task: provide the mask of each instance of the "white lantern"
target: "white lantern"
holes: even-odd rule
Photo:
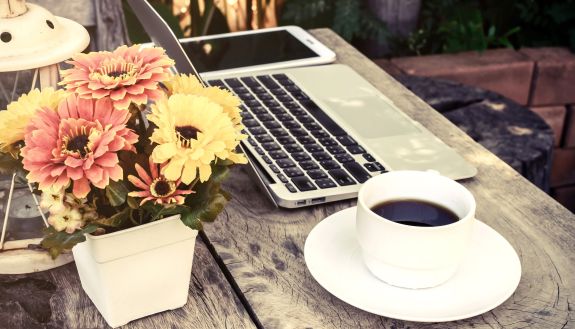
[[[0,110],[5,109],[10,102],[17,99],[21,94],[26,93],[35,88],[57,87],[59,76],[59,64],[87,48],[90,38],[85,28],[79,24],[68,19],[55,16],[42,7],[32,4],[28,4],[23,0],[0,0]],[[37,197],[31,193],[31,186],[27,183],[18,183],[15,179],[17,175],[13,174],[6,177],[0,177],[0,274],[10,274],[34,272],[49,269],[72,261],[71,255],[64,255],[55,261],[44,251],[32,247],[40,242],[43,228],[47,226],[45,216],[39,209]]]

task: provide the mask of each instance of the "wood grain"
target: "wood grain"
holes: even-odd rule
[[[349,65],[387,95],[396,105],[425,126],[479,169],[477,177],[461,182],[472,191],[478,203],[477,216],[509,240],[520,256],[523,269],[522,279],[514,295],[498,308],[479,316],[449,323],[419,323],[399,321],[364,312],[337,299],[319,285],[311,276],[305,264],[303,250],[306,237],[313,227],[328,215],[353,205],[355,201],[349,201],[297,210],[275,209],[246,173],[248,168],[236,168],[226,187],[235,198],[218,219],[205,227],[206,234],[263,327],[270,328],[575,328],[575,311],[572,306],[575,298],[575,216],[522,177],[510,167],[479,145],[439,114],[329,30],[314,30],[314,35],[337,53],[339,62]]]
[[[41,328],[109,328],[104,320],[81,287],[75,265],[72,263],[53,270],[24,275],[0,275],[0,328],[24,328],[28,329]],[[239,300],[234,293],[203,242],[198,238],[196,244],[188,302],[184,307],[176,310],[163,312],[130,322],[121,328],[215,328],[256,328]]]

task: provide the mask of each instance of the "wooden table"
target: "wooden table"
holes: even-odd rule
[[[129,323],[125,328],[550,328],[575,328],[575,216],[522,177],[507,165],[474,141],[329,30],[321,29],[312,32],[323,42],[337,52],[339,62],[351,66],[381,90],[409,115],[420,122],[477,167],[479,172],[476,177],[463,182],[474,194],[478,204],[477,217],[495,229],[511,243],[521,258],[523,272],[520,284],[513,296],[496,309],[473,318],[447,323],[420,323],[400,321],[367,313],[340,301],[325,290],[311,277],[303,257],[304,242],[311,229],[326,216],[353,205],[355,200],[297,210],[275,209],[247,174],[248,167],[235,169],[227,184],[227,189],[236,197],[214,223],[205,225],[205,234],[197,242],[189,300],[184,308],[155,315]],[[0,328],[105,328],[104,321],[82,290],[73,264],[46,272],[14,276],[0,276]]]

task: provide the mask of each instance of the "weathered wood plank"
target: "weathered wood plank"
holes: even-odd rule
[[[108,327],[104,320],[81,287],[75,265],[72,263],[53,270],[24,275],[0,275],[0,328],[104,328]],[[121,328],[228,328],[255,328],[254,324],[231,288],[203,242],[197,238],[188,302],[183,308],[164,312],[133,321]]]
[[[374,315],[350,306],[331,295],[312,278],[304,262],[303,249],[306,236],[316,224],[328,215],[352,205],[353,201],[343,202],[297,210],[275,209],[247,175],[247,168],[236,168],[226,187],[235,198],[219,218],[204,228],[207,235],[263,326],[267,328],[454,328],[575,328],[575,311],[572,304],[575,299],[575,216],[523,178],[518,173],[474,141],[443,117],[329,30],[317,30],[313,33],[324,43],[337,52],[339,62],[350,65],[386,94],[396,105],[425,126],[479,168],[478,176],[463,182],[474,194],[478,202],[477,216],[507,238],[520,255],[523,268],[522,280],[515,294],[501,306],[490,312],[468,319],[445,324],[429,324],[399,321]]]

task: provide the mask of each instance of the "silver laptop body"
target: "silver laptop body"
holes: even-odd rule
[[[348,66],[338,64],[216,76],[211,76],[207,84],[227,88],[239,95],[244,104],[242,116],[249,139],[241,143],[257,178],[274,203],[281,207],[294,208],[352,198],[356,197],[362,182],[373,176],[392,170],[434,170],[453,179],[469,178],[476,174],[477,170],[420,124],[407,116],[383,94]],[[183,50],[165,23],[145,0],[128,0],[154,42],[165,48],[171,57],[182,58]],[[197,75],[190,62],[182,66],[176,58],[176,67],[179,71]]]

